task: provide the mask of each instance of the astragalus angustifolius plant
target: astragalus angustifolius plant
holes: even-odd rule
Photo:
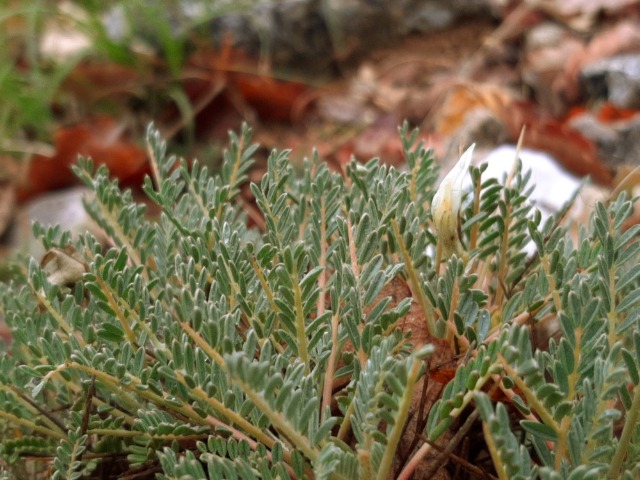
[[[315,156],[297,170],[288,162],[288,152],[271,152],[263,179],[247,188],[247,173],[256,150],[246,126],[238,137],[233,134],[219,175],[167,155],[157,132],[150,128],[147,140],[153,161],[153,177],[146,180],[143,190],[162,212],[154,220],[101,169],[81,159],[75,173],[96,193],[86,209],[108,235],[113,246],[107,249],[88,233],[76,240],[59,228],[34,228],[48,252],[42,262],[32,260],[22,280],[2,288],[2,312],[13,334],[13,345],[0,361],[0,451],[5,478],[161,478],[322,479],[461,478],[542,479],[637,478],[640,474],[640,258],[639,227],[624,225],[635,202],[623,196],[595,207],[591,220],[572,238],[563,225],[566,210],[544,221],[528,200],[530,176],[518,168],[502,182],[483,178],[483,167],[463,168],[447,177],[435,201],[438,173],[430,151],[416,142],[417,133],[401,128],[408,166],[403,172],[376,161],[349,164],[343,173],[333,173]],[[458,176],[470,174],[473,186],[464,193]],[[543,327],[558,329],[550,340],[541,341]]]

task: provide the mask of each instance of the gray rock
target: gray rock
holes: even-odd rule
[[[150,12],[168,25],[174,35],[182,35],[196,24],[210,25],[214,44],[219,45],[231,40],[235,46],[280,68],[308,72],[330,72],[329,68],[339,66],[377,47],[385,46],[404,35],[414,32],[430,32],[450,27],[454,22],[465,16],[491,13],[490,0],[240,0],[182,0],[168,7],[158,4],[151,11],[147,3],[115,6],[107,10],[103,20],[106,31],[113,40],[120,42],[135,38],[154,48],[162,48],[162,40],[151,24],[142,18]]]
[[[582,68],[581,73],[581,80],[590,98],[608,100],[619,108],[636,109],[640,108],[640,53],[619,55],[594,62]]]
[[[439,0],[433,0],[429,1],[421,0],[398,2],[405,3],[401,20],[401,29],[403,33],[418,32],[427,32],[440,30],[451,27],[454,23],[462,17],[466,16],[489,13],[489,4],[488,0],[451,0],[447,1]]]
[[[603,123],[591,114],[586,113],[570,119],[568,126],[579,132],[586,138],[594,142],[597,148],[599,158],[610,167],[616,169],[622,165],[640,166],[640,113],[630,119],[607,123]]]
[[[396,0],[392,1],[372,0],[283,0],[258,2],[253,8],[241,13],[233,13],[219,17],[212,22],[214,40],[219,43],[226,38],[232,38],[235,45],[252,54],[266,56],[273,65],[299,71],[320,72],[355,58],[374,48],[388,45],[403,35],[417,31],[424,32],[447,28],[455,21],[466,15],[484,13],[490,15],[488,0]]]
[[[84,208],[83,199],[93,195],[86,187],[75,187],[69,189],[47,193],[29,202],[19,211],[16,225],[12,232],[10,244],[16,250],[39,259],[45,253],[41,241],[36,241],[33,236],[31,224],[37,222],[46,227],[51,227],[57,225],[77,236],[89,231],[102,241],[106,240],[106,236],[90,217]]]

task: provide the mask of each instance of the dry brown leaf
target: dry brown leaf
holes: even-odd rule
[[[513,99],[504,87],[488,84],[459,83],[451,87],[443,104],[435,115],[436,133],[443,135],[451,135],[458,131],[464,124],[467,116],[471,111],[480,108],[491,111],[497,117],[507,110]]]
[[[139,184],[147,170],[147,156],[145,150],[127,139],[126,126],[112,117],[101,116],[88,119],[80,124],[59,129],[54,136],[55,154],[52,158],[35,154],[29,165],[26,181],[21,185],[17,193],[19,200],[25,200],[39,193],[72,185],[77,181],[70,168],[76,161],[78,156],[91,157],[97,165],[106,164],[112,175],[129,184]]]
[[[195,54],[189,59],[185,75],[190,81],[185,84],[186,93],[195,106],[204,89],[205,93],[210,90],[210,86],[224,83],[224,89],[219,93],[238,108],[243,106],[238,103],[243,102],[256,111],[260,118],[267,120],[290,121],[300,98],[309,91],[309,86],[299,81],[278,79],[274,77],[272,72],[261,69],[256,61],[248,58],[241,50],[234,49],[226,44],[220,52],[202,51]]]
[[[76,66],[66,78],[63,84],[64,90],[72,93],[79,100],[90,103],[105,97],[113,98],[113,94],[124,94],[128,97],[135,93],[134,90],[139,88],[146,83],[140,70],[127,66],[111,63],[97,63],[85,62]]]

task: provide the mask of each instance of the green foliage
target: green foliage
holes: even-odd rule
[[[482,178],[483,167],[471,167],[472,184],[460,214],[460,239],[465,258],[439,258],[438,237],[429,211],[438,179],[432,155],[405,126],[401,130],[409,168],[401,172],[376,160],[348,165],[345,175],[333,173],[314,154],[297,176],[285,151],[271,153],[263,180],[248,185],[256,205],[249,205],[244,187],[256,149],[247,126],[239,135],[231,134],[221,173],[212,176],[204,167],[168,156],[158,133],[151,127],[147,136],[154,176],[145,180],[144,191],[162,211],[156,219],[89,160],[79,160],[75,174],[96,193],[86,210],[109,235],[113,246],[107,250],[89,234],[74,240],[59,228],[33,228],[49,251],[47,263],[30,262],[25,279],[1,289],[2,312],[15,337],[12,351],[0,358],[0,415],[3,461],[18,473],[28,455],[48,455],[54,478],[79,478],[124,457],[127,468],[159,467],[159,478],[256,478],[385,479],[412,465],[411,459],[430,445],[418,446],[399,464],[398,450],[420,394],[417,383],[430,375],[428,359],[444,354],[456,371],[436,401],[429,405],[422,436],[436,443],[473,408],[479,409],[487,447],[499,478],[633,478],[640,460],[638,417],[640,410],[640,258],[639,227],[621,230],[634,204],[623,195],[606,206],[598,203],[590,223],[574,241],[561,224],[560,216],[543,221],[528,199],[529,175],[517,168],[507,185]],[[544,349],[532,340],[540,324],[556,321],[561,334]],[[408,285],[412,298],[396,298],[394,286]],[[509,402],[493,400],[500,390]],[[535,254],[526,254],[525,245],[535,245]]]
[[[22,146],[17,142],[11,142],[23,134],[22,129],[41,134],[45,133],[47,125],[53,119],[48,108],[53,98],[53,94],[69,70],[70,64],[60,65],[50,68],[39,60],[38,32],[43,22],[54,9],[42,2],[32,2],[9,6],[4,2],[0,9],[0,42],[4,46],[0,51],[0,95],[3,99],[3,106],[0,116],[0,149],[11,151],[22,151]],[[18,65],[25,62],[30,68]]]
[[[145,1],[141,0],[120,0],[109,2],[90,0],[74,0],[62,3],[37,0],[26,2],[5,1],[0,4],[0,59],[0,95],[3,107],[0,111],[0,151],[15,154],[43,153],[51,157],[51,136],[58,120],[78,122],[78,114],[89,108],[94,115],[96,111],[113,113],[115,103],[112,95],[106,95],[106,101],[94,101],[88,106],[86,96],[64,83],[79,62],[86,60],[115,63],[136,69],[145,93],[138,98],[146,103],[149,111],[157,111],[160,105],[168,99],[178,107],[184,124],[189,126],[193,115],[192,106],[182,87],[182,69],[189,55],[197,45],[206,45],[211,36],[210,27],[212,19],[231,12],[243,12],[256,5],[256,0],[214,1],[191,6],[176,0]],[[158,67],[158,59],[166,67],[161,89],[148,87],[147,73]],[[47,55],[46,50],[55,49],[63,36],[65,45],[77,42],[77,51],[66,55]],[[141,47],[156,54],[156,58],[138,53]]]

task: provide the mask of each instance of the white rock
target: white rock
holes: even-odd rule
[[[46,227],[50,226],[59,225],[65,230],[69,230],[73,235],[80,235],[88,231],[104,240],[104,234],[86,212],[83,203],[83,197],[93,194],[86,188],[80,186],[60,191],[47,193],[27,203],[19,214],[19,218],[12,242],[19,251],[38,259],[44,254],[44,250],[40,242],[35,240],[31,229],[32,223],[37,222]]]
[[[575,193],[581,182],[579,178],[562,169],[553,157],[545,153],[527,149],[522,149],[519,153],[519,157],[522,162],[522,171],[531,170],[532,173],[530,183],[536,185],[531,197],[531,202],[542,212],[543,220],[560,211]],[[566,218],[568,222],[572,236],[577,239],[578,228],[581,224],[586,226],[591,212],[596,200],[604,198],[604,191],[592,185],[586,185],[581,191]],[[512,145],[503,145],[490,152],[485,156],[476,158],[477,163],[488,163],[488,167],[482,178],[496,178],[501,182],[513,169],[516,158],[516,147]],[[532,251],[530,247],[526,250]]]

